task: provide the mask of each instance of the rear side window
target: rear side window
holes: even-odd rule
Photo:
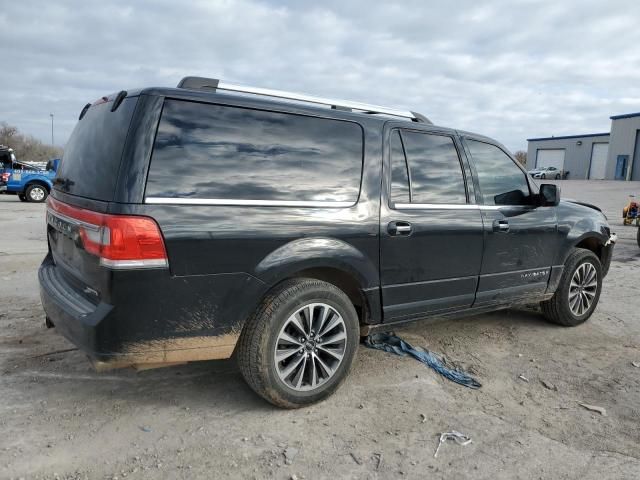
[[[408,162],[411,182],[411,195],[412,203],[433,204],[466,204],[466,189],[460,160],[453,139],[448,136],[422,133],[410,131],[402,131],[402,138]]]
[[[138,97],[126,98],[115,111],[111,113],[112,101],[91,106],[83,118],[78,122],[65,146],[64,153],[57,173],[57,177],[68,181],[55,188],[70,194],[105,201],[112,201],[119,171],[124,145]]]
[[[476,168],[479,185],[485,205],[528,205],[531,201],[530,190],[524,173],[506,153],[496,146],[483,142],[471,140],[465,140]]]
[[[166,100],[152,156],[145,197],[243,200],[356,202],[359,194],[363,152],[363,131],[356,123],[297,115],[175,100]]]
[[[408,171],[404,150],[399,130],[394,130],[391,134],[390,144],[391,166],[391,201],[394,203],[410,203],[410,195]]]

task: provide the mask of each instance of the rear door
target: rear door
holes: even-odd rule
[[[481,205],[485,236],[483,258],[475,305],[509,302],[516,299],[544,293],[547,286],[553,259],[558,248],[560,239],[557,228],[556,207],[539,207],[534,204],[534,194],[527,180],[526,174],[502,148],[483,139],[464,138],[464,142],[476,173],[478,200]]]
[[[475,203],[469,170],[458,140],[447,132],[418,130],[396,127],[385,131],[384,187],[382,192],[380,233],[381,243],[381,274],[382,296],[385,322],[466,308],[473,304],[481,263],[483,239],[482,222],[479,209]]]

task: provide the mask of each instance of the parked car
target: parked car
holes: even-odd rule
[[[54,159],[47,162],[25,162],[17,160],[12,149],[0,145],[0,183],[0,193],[17,195],[21,201],[41,203],[45,201],[51,190],[56,173],[59,159]]]
[[[555,167],[550,166],[548,167],[543,167],[537,168],[528,172],[532,178],[541,179],[554,179],[558,180],[563,178],[563,172]]]
[[[539,302],[546,318],[566,327],[587,321],[596,308],[616,238],[599,208],[558,199],[560,190],[552,184],[535,185],[503,145],[485,136],[439,126],[413,112],[276,91],[237,86],[210,79],[187,77],[175,88],[150,88],[113,94],[85,107],[69,140],[47,208],[48,253],[38,272],[46,321],[89,355],[97,369],[133,366],[146,368],[193,361],[236,357],[245,380],[261,396],[280,407],[300,407],[324,399],[338,388],[350,369],[361,335],[420,319],[451,318]]]

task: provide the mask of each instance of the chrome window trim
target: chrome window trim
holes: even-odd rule
[[[498,210],[502,208],[507,208],[520,207],[522,206],[506,205],[488,205],[466,204],[425,204],[413,203],[409,204],[401,203],[396,203],[393,209],[400,210],[429,209],[432,210],[485,210],[489,211],[494,210]]]
[[[428,209],[456,210],[477,210],[479,206],[475,204],[440,204],[414,203],[408,204],[400,203],[396,203],[394,208],[399,210]]]
[[[153,197],[148,197],[144,200],[146,204],[176,205],[193,205],[224,206],[263,206],[286,207],[308,207],[331,208],[343,208],[355,206],[356,202],[324,201],[291,201],[269,200],[224,199],[196,198]]]

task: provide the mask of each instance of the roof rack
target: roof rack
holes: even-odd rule
[[[333,109],[351,111],[355,110],[369,114],[380,114],[409,119],[415,122],[419,122],[429,124],[433,124],[428,118],[416,112],[396,109],[356,102],[331,99],[291,92],[230,84],[221,80],[201,77],[190,76],[184,78],[178,83],[177,88],[192,89],[198,89],[221,90],[267,96],[272,97],[329,106]]]

